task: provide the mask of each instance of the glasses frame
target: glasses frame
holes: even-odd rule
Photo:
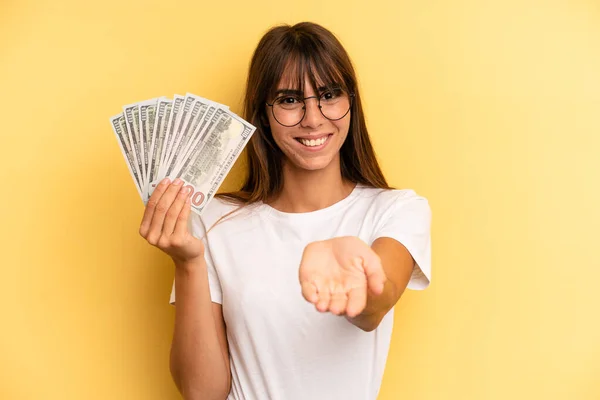
[[[339,118],[335,119],[329,118],[323,113],[321,103],[320,105],[321,96],[315,96],[317,95],[301,98],[298,99],[303,101],[303,114],[300,120],[296,123],[292,125],[286,125],[280,122],[276,117],[274,111],[274,105],[277,100],[283,98],[291,96],[288,95],[281,95],[274,99],[272,104],[266,102],[265,104],[271,108],[271,112],[275,120],[281,125],[285,127],[292,127],[296,126],[302,122],[306,115],[306,100],[314,98],[317,99],[319,111],[325,118],[331,121],[336,121],[340,120],[346,116],[350,111],[352,107],[353,103],[353,99],[356,93],[352,92],[348,93],[349,101],[349,107],[347,111]]]

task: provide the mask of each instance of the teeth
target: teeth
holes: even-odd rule
[[[327,137],[324,137],[319,139],[313,140],[315,139],[310,140],[304,139],[299,139],[302,144],[309,147],[319,146],[323,144],[327,139]]]

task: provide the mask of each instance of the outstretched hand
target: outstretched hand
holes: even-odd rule
[[[352,318],[360,314],[366,306],[368,291],[376,295],[382,294],[386,277],[379,256],[364,242],[357,237],[348,236],[310,243],[304,250],[299,270],[299,276],[303,297],[309,302],[315,305],[318,311],[323,312],[329,311],[336,315],[346,315]]]

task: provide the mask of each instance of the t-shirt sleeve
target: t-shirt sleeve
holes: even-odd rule
[[[422,290],[429,286],[431,279],[431,239],[430,235],[431,217],[431,210],[427,199],[417,195],[413,190],[389,192],[389,197],[384,203],[385,210],[375,231],[374,239],[382,237],[388,237],[396,240],[405,246],[415,261],[415,265],[407,289]]]
[[[193,215],[190,219],[189,228],[192,234],[203,241],[205,248],[205,252],[204,254],[207,267],[210,295],[212,302],[222,304],[222,290],[217,271],[215,267],[206,235],[206,229],[203,220],[197,215]],[[175,305],[176,296],[175,289],[175,280],[173,280],[172,288],[170,298],[170,304]]]

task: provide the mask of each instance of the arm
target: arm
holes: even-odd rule
[[[186,400],[197,399],[225,399],[229,393],[230,381],[229,358],[221,307],[211,302],[204,245],[200,239],[194,237],[188,229],[188,221],[191,209],[190,191],[179,178],[172,183],[165,178],[158,186],[148,201],[140,227],[140,235],[167,254],[175,261],[175,286],[177,294],[174,331],[170,357],[170,370],[178,389]]]
[[[227,343],[221,305],[211,301],[209,291],[208,279],[205,260],[203,259],[195,265],[177,265],[175,275],[175,289],[177,294],[175,318],[175,325],[170,357],[170,370],[176,385],[185,399],[225,399],[230,391],[231,376]]]
[[[374,241],[371,248],[379,257],[386,276],[386,280],[383,291],[380,295],[375,295],[369,291],[367,297],[367,304],[362,313],[353,318],[346,317],[351,323],[365,331],[369,332],[377,328],[382,319],[387,313],[397,302],[406,288],[410,279],[415,262],[406,247],[399,242],[391,238],[383,237]]]
[[[381,223],[374,234],[377,239],[370,246],[357,236],[342,236],[318,242],[309,243],[304,250],[299,271],[299,277],[303,297],[321,312],[330,312],[336,315],[343,315],[354,325],[367,332],[376,329],[384,317],[396,303],[413,278],[415,288],[423,289],[428,286],[431,266],[430,231],[431,212],[427,200],[413,194],[411,199],[405,201],[402,206],[386,207],[386,212],[380,219]],[[418,265],[420,274],[413,277],[414,267]]]

